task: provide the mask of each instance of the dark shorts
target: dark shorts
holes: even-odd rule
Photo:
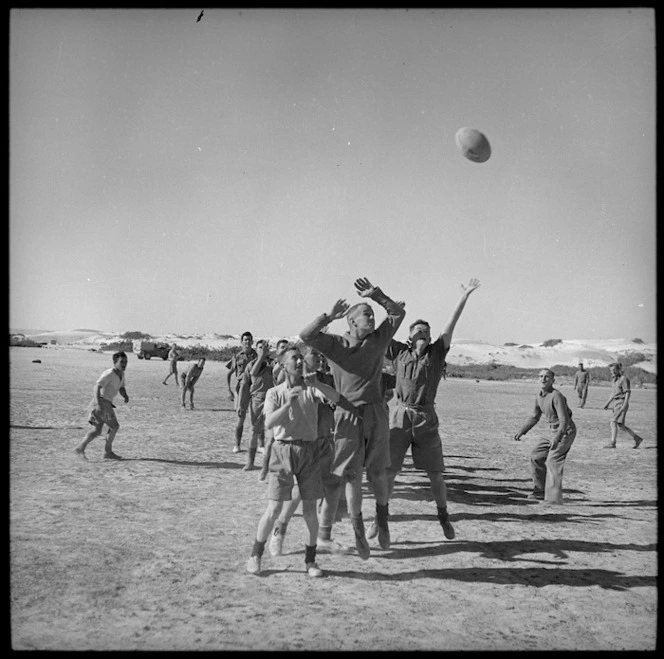
[[[383,401],[376,403],[362,405],[357,408],[357,412],[351,412],[337,406],[334,413],[335,423],[334,437],[335,445],[335,452],[331,466],[331,473],[337,476],[346,476],[356,475],[364,469],[377,470],[385,469],[390,463],[388,411]]]
[[[101,407],[97,408],[96,398],[93,397],[89,407],[88,423],[94,426],[100,426],[105,424],[110,428],[115,430],[119,429],[119,423],[115,414],[114,405],[109,401],[103,398],[100,398]]]
[[[439,433],[439,420],[433,407],[425,408],[416,410],[397,404],[390,410],[390,453],[391,463],[389,470],[396,473],[401,470],[406,453],[410,447],[415,468],[431,472],[444,471],[444,462],[441,439]]]
[[[298,440],[290,442],[276,440],[272,445],[269,466],[269,474],[267,499],[282,501],[292,501],[292,492],[296,479],[301,499],[318,499],[324,497],[324,491],[321,476],[319,457],[319,441],[306,441]]]
[[[331,472],[331,468],[335,453],[335,445],[333,436],[330,435],[325,437],[321,437],[317,440],[319,445],[319,457],[321,476],[324,485],[334,485],[340,483],[340,477]]]

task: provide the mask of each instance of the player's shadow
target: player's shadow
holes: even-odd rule
[[[596,569],[576,569],[562,568],[557,565],[554,567],[522,567],[426,569],[392,574],[369,572],[326,570],[327,578],[351,578],[366,581],[412,581],[418,579],[435,579],[447,582],[452,581],[468,583],[487,583],[501,585],[520,585],[536,587],[555,585],[574,587],[586,587],[599,586],[605,590],[623,591],[638,587],[657,587],[657,576],[629,576],[615,571]]]
[[[127,462],[131,461],[142,462],[155,462],[185,466],[200,467],[214,469],[242,469],[244,465],[231,462],[204,462],[198,461],[172,460],[160,458],[123,458],[123,461]]]
[[[232,412],[236,413],[236,410],[233,408],[220,407],[218,407],[213,408],[208,408],[207,412],[208,411],[215,412]]]

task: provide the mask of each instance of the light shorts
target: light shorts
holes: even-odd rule
[[[119,423],[116,416],[113,403],[104,398],[100,398],[101,408],[97,408],[96,398],[94,396],[89,407],[88,423],[94,426],[100,426],[105,424],[111,429],[119,430]]]
[[[175,360],[171,360],[170,365],[170,369],[169,373],[174,374],[177,376],[178,373],[177,368],[177,361]]]
[[[335,445],[335,453],[330,469],[332,474],[339,476],[345,475],[349,477],[356,475],[364,468],[371,470],[382,470],[390,465],[388,411],[383,401],[358,406],[355,411],[348,411],[337,405],[334,413],[335,423],[334,437]]]
[[[613,414],[618,416],[614,419],[612,415],[612,422],[619,424],[625,424],[626,416],[628,409],[621,411],[623,406],[623,401],[621,400],[614,403],[612,410]]]
[[[319,499],[324,496],[324,492],[321,475],[319,457],[319,441],[307,441],[299,440],[287,441],[275,440],[272,445],[269,466],[269,474],[267,499],[282,501],[292,501],[292,491],[296,479],[301,499]]]
[[[265,436],[265,420],[263,411],[266,399],[253,397],[250,399],[249,410],[249,414],[253,432],[257,437],[264,438]]]
[[[416,410],[397,403],[390,411],[390,452],[391,464],[388,470],[396,473],[401,470],[406,453],[410,447],[415,468],[430,472],[443,471],[445,466],[443,457],[442,444],[438,429],[439,421],[434,408],[430,407]]]

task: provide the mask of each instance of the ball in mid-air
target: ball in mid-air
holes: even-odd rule
[[[455,136],[455,142],[464,157],[473,162],[484,163],[491,157],[491,148],[488,140],[484,134],[477,129],[466,127],[462,127],[457,132]]]

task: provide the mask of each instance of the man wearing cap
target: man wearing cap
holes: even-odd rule
[[[590,376],[589,372],[585,370],[582,362],[580,361],[578,365],[579,369],[575,375],[574,388],[577,393],[578,399],[578,407],[582,408],[585,406],[587,395]]]

